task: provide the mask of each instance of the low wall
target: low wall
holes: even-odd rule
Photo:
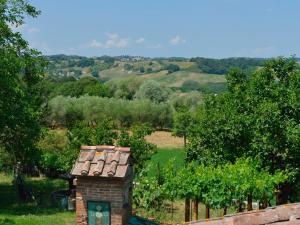
[[[214,219],[206,220],[194,221],[186,223],[186,225],[263,225],[267,224],[274,225],[300,225],[300,203],[291,204],[283,205],[275,207],[271,207],[263,210],[253,211],[224,216],[223,218]]]

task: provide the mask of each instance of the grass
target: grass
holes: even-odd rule
[[[142,210],[138,211],[138,213],[141,217],[150,218],[148,217],[153,217],[157,220],[165,224],[185,224],[184,220],[185,212],[185,204],[184,200],[177,200],[173,202],[173,203],[169,201],[165,201],[160,211],[146,211]],[[223,217],[223,209],[210,209],[210,218],[219,218]],[[203,219],[205,219],[205,215],[206,211],[205,205],[201,203],[199,203],[198,208],[198,220]],[[228,210],[228,214],[231,214],[235,212],[233,208],[229,208]],[[171,207],[173,204],[173,214],[171,208]]]
[[[64,211],[59,209],[59,205],[52,206],[51,203],[50,196],[52,191],[59,190],[67,188],[67,184],[65,181],[52,179],[40,178],[26,178],[26,187],[31,190],[34,194],[40,200],[39,204],[32,202],[28,203],[24,203],[20,202],[17,193],[16,187],[13,183],[13,177],[10,175],[0,174],[0,225],[58,225],[56,224],[65,225],[70,225],[75,223],[75,212],[70,212]]]
[[[182,167],[184,164],[185,156],[185,152],[183,149],[177,148],[159,148],[156,154],[152,156],[150,166],[149,176],[155,176],[153,175],[157,174],[158,168],[158,166],[162,167],[171,160],[174,160],[175,166],[178,168]]]

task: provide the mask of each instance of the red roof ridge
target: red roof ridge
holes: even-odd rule
[[[77,176],[88,176],[111,177],[121,177],[119,178],[125,177],[128,172],[129,174],[132,169],[132,166],[130,162],[130,156],[131,152],[129,147],[120,147],[104,145],[99,145],[97,146],[81,146],[81,150],[73,168],[70,174]]]

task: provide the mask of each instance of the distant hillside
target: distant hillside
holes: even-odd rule
[[[182,58],[178,57],[166,58],[153,58],[129,56],[120,56],[114,57],[104,56],[91,58],[79,56],[56,55],[46,56],[49,63],[47,70],[48,76],[65,76],[78,78],[84,76],[92,76],[97,78],[104,82],[111,80],[125,78],[131,76],[136,76],[142,79],[152,79],[157,81],[167,87],[184,92],[199,90],[203,92],[220,92],[226,88],[224,75],[233,67],[238,67],[245,71],[250,71],[261,66],[265,59],[247,58],[235,58],[219,59],[197,58]]]

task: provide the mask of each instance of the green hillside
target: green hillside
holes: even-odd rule
[[[136,57],[126,56],[112,57],[106,56],[90,58],[78,56],[54,55],[56,56],[46,56],[49,63],[47,70],[49,76],[65,76],[78,78],[84,76],[92,76],[100,79],[102,82],[129,77],[137,77],[143,80],[148,79],[152,79],[167,87],[184,92],[199,90],[205,92],[219,92],[225,89],[225,78],[224,74],[234,67],[238,67],[246,71],[254,69],[262,65],[262,59],[236,58],[232,58],[217,60],[218,59],[195,58],[190,59],[186,58],[156,58]]]

